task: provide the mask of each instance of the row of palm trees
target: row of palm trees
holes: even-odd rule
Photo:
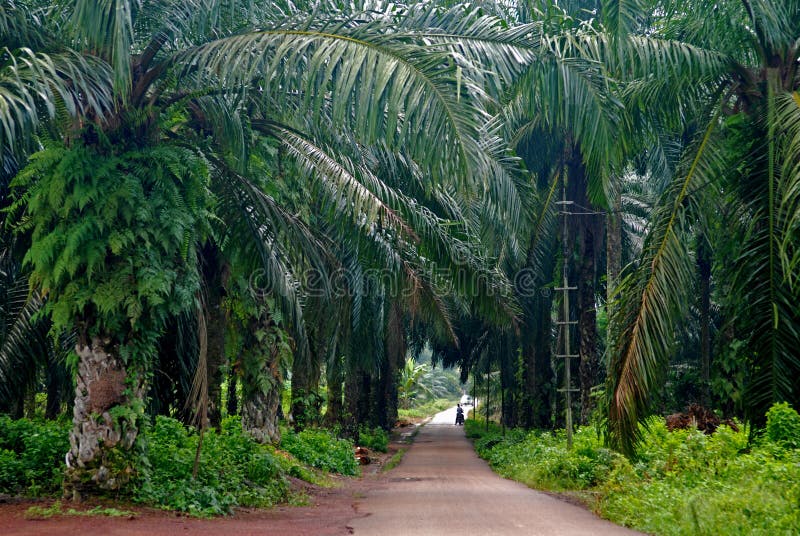
[[[318,421],[320,376],[326,372],[328,420],[355,432],[361,422],[389,427],[397,416],[397,376],[408,351],[430,341],[440,362],[460,365],[463,377],[499,365],[505,415],[512,425],[551,426],[560,413],[555,396],[561,364],[553,359],[552,283],[565,261],[578,282],[577,310],[581,419],[587,420],[596,402],[591,389],[605,382],[604,410],[611,444],[630,452],[680,333],[699,278],[703,359],[710,378],[712,331],[725,348],[735,348],[734,367],[746,376],[743,407],[755,421],[772,400],[800,400],[791,376],[798,371],[796,285],[800,123],[798,56],[800,2],[731,1],[701,7],[681,1],[415,3],[257,2],[250,0],[8,0],[0,9],[0,143],[3,153],[3,330],[0,351],[0,390],[8,408],[45,369],[54,408],[70,373],[75,380],[68,486],[74,490],[123,487],[132,460],[126,457],[147,412],[191,412],[199,424],[220,422],[222,373],[228,365],[242,384],[242,425],[260,441],[277,441],[281,386],[291,368],[292,417],[298,427]],[[557,228],[561,187],[582,213],[570,218],[565,248]],[[643,192],[652,203],[646,223],[631,228]],[[597,311],[607,289],[608,333],[598,330]],[[712,326],[712,303],[727,323]]]

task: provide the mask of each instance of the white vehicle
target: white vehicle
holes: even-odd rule
[[[460,402],[462,406],[467,405],[473,405],[473,400],[472,396],[466,394],[461,397],[461,398]]]

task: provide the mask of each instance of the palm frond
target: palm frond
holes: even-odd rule
[[[305,326],[299,281],[289,262],[291,258],[274,233],[282,228],[292,236],[301,237],[307,246],[306,251],[315,255],[315,241],[304,231],[302,226],[278,209],[277,205],[244,177],[235,173],[218,160],[216,164],[221,174],[217,179],[221,190],[227,194],[220,197],[219,215],[229,226],[228,232],[238,238],[234,248],[237,257],[243,266],[249,265],[252,269],[251,291],[276,295],[280,311],[286,320],[297,345],[297,354],[300,359],[307,359],[309,355],[307,332]]]
[[[83,41],[101,57],[111,65],[113,74],[113,85],[116,95],[125,103],[131,90],[132,72],[131,68],[134,37],[133,19],[135,10],[141,7],[142,0],[76,0],[71,22],[79,41]]]
[[[386,32],[391,28],[382,19],[351,25],[309,20],[305,18],[294,21],[284,21],[281,26],[221,39],[181,53],[174,60],[188,66],[185,72],[206,83],[216,83],[229,88],[246,86],[258,79],[263,91],[280,100],[294,100],[300,95],[307,114],[318,115],[324,106],[330,105],[333,123],[360,134],[362,144],[370,144],[380,138],[393,148],[402,148],[418,162],[429,165],[432,180],[444,182],[467,178],[480,184],[490,175],[489,159],[479,141],[482,117],[467,93],[459,96],[456,67],[447,52],[399,41]]]
[[[601,11],[603,24],[610,32],[615,39],[618,39],[625,36],[636,27],[637,20],[643,13],[643,8],[641,0],[608,0],[603,2]]]
[[[780,251],[783,273],[791,287],[796,288],[800,285],[799,273],[800,261],[800,248],[797,244],[797,237],[800,226],[800,92],[782,93],[778,98],[775,121],[777,125],[784,126],[780,135],[784,141],[781,148],[782,167],[780,184],[778,190],[781,196],[778,202],[781,215],[781,227],[780,232],[782,236]]]
[[[3,308],[4,333],[0,345],[0,399],[8,402],[19,400],[25,389],[35,381],[38,372],[48,366],[47,358],[55,353],[51,339],[48,334],[49,323],[39,315],[42,305],[40,295],[29,291],[27,281],[24,277],[18,277],[8,292]]]
[[[685,229],[688,208],[699,199],[724,168],[721,151],[714,136],[718,121],[716,114],[709,122],[693,153],[693,157],[685,173],[679,176],[665,194],[658,208],[638,266],[621,280],[618,291],[621,299],[613,321],[619,328],[614,346],[618,355],[611,355],[608,376],[609,437],[611,444],[627,453],[631,453],[640,434],[639,425],[648,411],[650,395],[668,358],[670,343],[674,336],[674,323],[689,300],[686,294],[690,290],[694,265],[682,234]]]
[[[0,68],[0,147],[11,148],[35,133],[42,116],[53,118],[61,105],[70,116],[87,115],[102,118],[113,105],[112,91],[107,82],[108,67],[101,61],[70,52],[49,55],[36,53],[29,49],[20,49],[13,52],[7,49],[3,53],[4,64]]]

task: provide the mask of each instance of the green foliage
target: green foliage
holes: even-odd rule
[[[787,455],[769,441],[747,452],[747,430],[736,432],[724,425],[711,437],[694,430],[667,431],[662,422],[650,422],[650,430],[644,433],[638,461],[632,465],[623,460],[600,490],[602,498],[599,507],[603,515],[616,522],[632,526],[649,533],[665,535],[714,534],[793,534],[800,530],[800,463],[796,450]]]
[[[504,439],[495,426],[486,432],[481,422],[467,421],[466,432],[476,439],[475,448],[498,473],[533,487],[562,491],[584,490],[595,498],[591,506],[607,519],[656,535],[735,534],[795,534],[800,528],[800,451],[786,449],[768,439],[748,451],[748,430],[735,431],[723,424],[712,437],[692,429],[669,432],[661,419],[651,419],[641,431],[642,438],[633,461],[603,447],[603,439],[594,427],[579,428],[574,437],[574,448],[567,451],[564,433],[509,431]]]
[[[472,434],[481,433],[480,438],[475,443],[475,448],[502,476],[516,479],[554,490],[585,490],[602,482],[608,477],[615,461],[620,455],[603,447],[602,442],[593,428],[582,428],[574,436],[574,448],[567,451],[564,432],[560,431],[554,433],[533,431],[528,433],[518,429],[509,431],[504,438],[493,426],[488,433],[483,432],[481,424],[471,420],[472,425],[467,432]]]
[[[359,444],[366,448],[381,452],[388,452],[389,434],[384,429],[377,427],[371,429],[365,426],[359,427]]]
[[[209,429],[204,435],[198,475],[192,479],[192,471],[199,435],[194,431],[187,430],[180,422],[170,418],[158,416],[153,427],[145,432],[140,439],[143,449],[139,479],[135,485],[134,497],[136,501],[202,516],[228,514],[235,506],[268,506],[288,500],[290,492],[285,475],[293,465],[268,445],[260,445],[242,433],[240,421],[232,417],[225,419],[220,433]]]
[[[423,418],[428,417],[445,410],[455,405],[454,399],[438,398],[415,406],[409,409],[399,409],[398,412],[399,417],[410,418]]]
[[[69,448],[69,425],[50,421],[34,421],[26,419],[13,420],[6,416],[0,416],[0,493],[37,495],[44,493],[54,493],[60,490],[63,477],[63,466],[64,454]]]
[[[302,462],[316,468],[345,475],[354,476],[359,474],[359,467],[354,457],[353,444],[350,440],[336,438],[331,432],[319,429],[306,429],[298,433],[288,432],[282,435],[281,447],[293,455]]]
[[[29,164],[13,181],[18,197],[14,211],[19,212],[19,231],[31,231],[31,246],[25,256],[25,262],[31,269],[30,285],[48,295],[43,310],[52,317],[54,331],[71,330],[78,320],[86,321],[87,336],[111,335],[124,345],[137,335],[152,335],[160,330],[167,315],[176,314],[193,305],[199,285],[192,245],[201,231],[207,196],[208,169],[206,163],[189,149],[161,145],[155,148],[119,149],[117,154],[109,147],[85,146],[77,140],[72,147],[51,147],[32,156]],[[126,350],[129,354],[148,350],[134,346]]]
[[[772,406],[766,414],[766,434],[769,440],[784,447],[798,449],[800,448],[800,414],[787,403],[783,402]]]

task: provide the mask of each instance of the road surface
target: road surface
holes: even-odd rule
[[[639,534],[601,519],[581,507],[564,502],[515,482],[504,479],[494,474],[485,462],[477,457],[462,428],[455,426],[455,407],[435,416],[431,422],[421,428],[412,446],[405,455],[400,465],[389,473],[388,481],[385,485],[369,490],[364,498],[357,503],[357,510],[361,516],[348,523],[356,535],[371,536],[485,536],[489,535],[562,536],[592,535],[603,536],[628,536]]]

